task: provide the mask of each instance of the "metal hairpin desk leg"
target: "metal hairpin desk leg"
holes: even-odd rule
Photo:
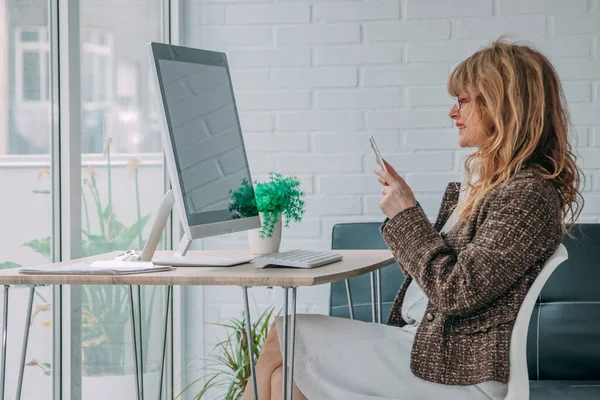
[[[21,396],[24,373],[28,341],[31,319],[33,303],[35,292],[35,285],[30,285],[30,289],[29,296],[27,312],[25,322],[25,326],[22,349],[21,359],[18,379],[16,399],[20,400]]]
[[[371,272],[370,273],[371,295],[372,320],[373,324],[374,322],[375,324],[377,315],[376,310],[376,297],[375,276],[375,272],[373,271]]]
[[[382,322],[382,297],[381,276],[381,269],[376,270],[377,292],[377,322],[381,324]]]
[[[289,345],[288,334],[288,323],[289,319],[288,314],[289,307],[288,306],[289,288],[285,287],[287,288],[283,288],[284,294],[284,341],[283,366],[283,388],[282,386],[283,394],[282,399],[287,400],[287,389],[288,391],[287,382],[287,376],[288,378],[287,370],[288,362],[287,364],[288,356]]]
[[[251,350],[253,347],[252,326],[250,318],[249,306],[248,295],[248,286],[242,286],[243,292],[245,312],[246,328],[247,341]],[[254,355],[253,351],[249,351],[250,357],[250,364],[252,380],[253,388],[253,400],[259,400],[257,389],[257,381],[256,376]]]
[[[354,320],[354,313],[352,295],[351,293],[350,280],[346,278],[345,282],[347,294],[348,301],[349,313],[350,319]]]
[[[142,308],[142,303],[141,294],[142,286],[138,286],[137,296],[138,306],[138,319],[139,341],[139,372],[140,386],[139,384],[140,391],[140,395],[142,400],[144,399],[144,367],[143,358],[144,348],[142,322],[143,317]]]
[[[142,400],[140,388],[139,370],[138,366],[137,343],[137,338],[136,331],[135,320],[134,316],[135,312],[133,297],[133,286],[128,286],[129,291],[130,311],[131,322],[132,340],[133,353],[134,367],[135,380],[136,388],[137,400]]]
[[[6,366],[6,361],[7,353],[6,355],[7,345],[7,339],[8,317],[8,307],[9,289],[10,285],[4,285],[4,304],[3,325],[2,348],[2,361],[0,383],[0,395],[4,400],[5,388]]]
[[[291,328],[292,332],[291,357],[290,364],[291,362],[290,373],[290,391],[289,389],[290,394],[289,398],[292,400],[293,396],[294,374],[294,364],[295,348],[296,326],[296,316],[297,292],[297,288],[293,286],[292,291],[292,324]]]
[[[159,400],[162,400],[163,384],[164,372],[166,361],[167,338],[168,328],[168,320],[172,287],[171,285],[166,287],[167,289],[165,316],[163,343],[161,363],[161,369],[159,382],[158,397]]]

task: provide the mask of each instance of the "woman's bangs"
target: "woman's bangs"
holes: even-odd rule
[[[458,97],[462,93],[467,92],[467,74],[465,62],[463,62],[456,67],[452,72],[449,78],[448,83],[448,93],[453,97]]]

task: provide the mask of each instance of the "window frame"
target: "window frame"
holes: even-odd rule
[[[15,67],[15,99],[18,107],[39,109],[47,106],[50,101],[51,81],[50,74],[45,75],[44,72],[50,70],[50,59],[49,26],[25,26],[15,27],[14,31]],[[24,62],[24,54],[27,52],[37,52],[40,56],[39,62],[40,100],[34,100],[26,99],[23,82],[24,74],[23,66]],[[22,33],[28,31],[35,32],[38,34],[38,41],[22,41]]]

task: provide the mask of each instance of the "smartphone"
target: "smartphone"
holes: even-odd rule
[[[387,171],[386,167],[378,147],[373,136],[369,136],[370,143],[372,148],[374,152],[378,163],[384,171],[388,172]]]

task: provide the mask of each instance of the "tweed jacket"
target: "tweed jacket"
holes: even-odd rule
[[[447,234],[439,233],[458,201],[460,183],[450,183],[445,192],[436,222],[432,226],[419,204],[404,210],[382,225],[381,232],[386,242],[402,269],[406,278],[402,283],[391,310],[388,324],[401,327],[406,324],[401,315],[401,307],[409,284],[414,278],[429,299],[425,317],[417,329],[412,349],[410,363],[413,374],[423,379],[437,383],[455,385],[471,385],[487,381],[509,382],[509,350],[511,335],[518,312],[528,290],[548,259],[560,244],[563,232],[563,222],[558,191],[550,181],[543,179],[535,169],[527,168],[520,171],[502,185],[495,188],[481,200],[468,221],[458,221]]]

